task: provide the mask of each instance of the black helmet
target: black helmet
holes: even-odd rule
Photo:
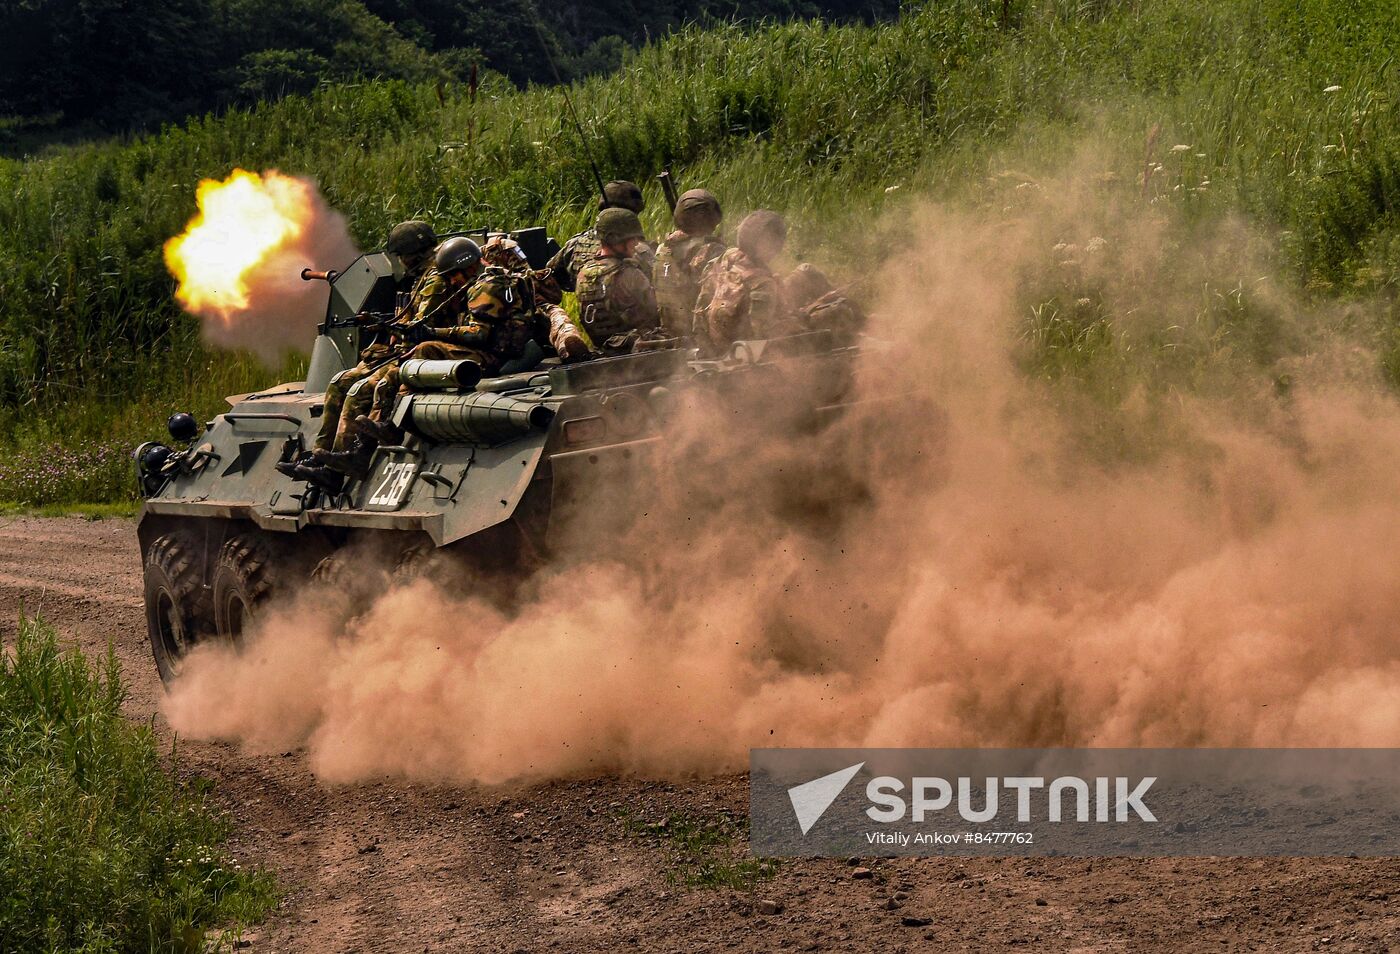
[[[448,238],[438,246],[435,255],[435,266],[440,274],[447,274],[479,265],[482,257],[480,247],[471,239],[461,236]]]
[[[413,220],[400,223],[391,229],[385,246],[385,251],[400,257],[417,255],[429,251],[439,243],[433,227],[425,221]]]
[[[604,245],[619,246],[631,238],[644,239],[644,232],[636,213],[624,208],[609,208],[603,210],[598,214],[595,227],[599,239]]]
[[[760,262],[767,262],[778,254],[785,245],[787,234],[787,226],[782,216],[770,210],[758,210],[751,213],[740,223],[737,233],[737,245],[746,254]]]
[[[706,189],[693,189],[682,194],[677,203],[673,217],[677,227],[686,232],[695,235],[704,235],[714,230],[722,221],[722,211],[718,198]]]
[[[599,203],[600,210],[611,208],[623,208],[638,214],[645,210],[645,201],[640,188],[633,182],[622,180],[615,180],[607,183],[603,189],[603,193]]]

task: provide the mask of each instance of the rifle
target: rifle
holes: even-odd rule
[[[671,212],[674,214],[676,210],[679,198],[676,186],[670,169],[667,167],[663,172],[656,177],[660,181],[664,195]]]

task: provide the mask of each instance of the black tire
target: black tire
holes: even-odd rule
[[[147,549],[144,570],[144,598],[149,636],[155,661],[162,681],[168,683],[178,674],[181,661],[190,648],[211,630],[211,610],[207,589],[203,586],[200,545],[190,534],[172,533],[157,537]]]
[[[405,545],[398,553],[394,563],[392,578],[395,583],[402,584],[409,583],[430,570],[436,551],[432,543],[426,540],[418,540]]]
[[[244,632],[273,593],[273,553],[271,543],[257,532],[244,532],[228,539],[220,550],[211,575],[214,627],[218,637],[236,644],[240,642]]]
[[[345,550],[337,550],[323,557],[315,566],[310,576],[312,584],[338,590],[348,587],[354,581],[355,571]]]

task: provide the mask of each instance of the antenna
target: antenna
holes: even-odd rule
[[[528,4],[534,28],[552,73],[561,92],[597,186],[599,198],[605,200],[604,183],[566,85],[564,83],[543,28],[542,22],[535,0],[529,0]]]

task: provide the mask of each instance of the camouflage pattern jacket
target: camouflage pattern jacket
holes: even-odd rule
[[[559,287],[566,292],[575,292],[579,270],[597,257],[601,245],[595,229],[591,228],[570,238],[547,265]],[[651,277],[656,254],[644,243],[638,247],[635,258],[647,278]]]
[[[579,269],[576,286],[583,328],[598,348],[606,353],[628,352],[640,334],[656,328],[660,320],[654,291],[644,271],[635,259],[598,256]]]
[[[435,340],[470,350],[473,356],[489,373],[497,370],[501,364],[522,357],[529,341],[538,337],[536,329],[538,320],[529,276],[488,265],[470,287],[444,298],[437,311],[424,317]]]
[[[782,284],[768,267],[751,258],[738,248],[730,248],[719,257],[704,276],[695,309],[695,327],[698,338],[707,339],[711,352],[725,351],[735,340],[778,337],[800,330],[786,305]]]
[[[433,264],[428,264],[421,272],[406,274],[400,283],[400,288],[407,284],[410,288],[408,292],[399,292],[400,303],[396,303],[396,314],[405,315],[404,321],[414,321],[428,308],[435,307],[446,293],[446,283]],[[361,360],[368,364],[381,363],[396,351],[403,351],[402,347],[391,343],[388,330],[380,328],[376,330],[360,354]]]
[[[705,270],[722,255],[726,247],[716,235],[694,235],[678,230],[670,234],[658,247],[652,277],[663,328],[671,337],[690,336],[693,332],[693,315]]]

